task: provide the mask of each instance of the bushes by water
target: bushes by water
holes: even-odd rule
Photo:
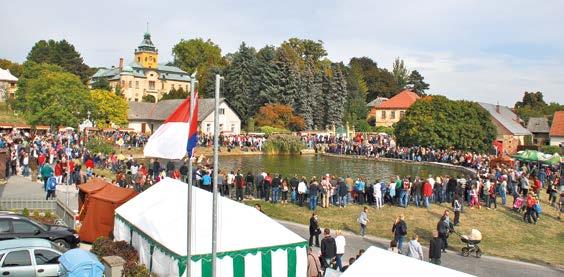
[[[263,147],[263,151],[267,154],[299,154],[304,147],[304,145],[300,138],[296,136],[284,134],[276,134],[278,135],[273,135],[269,137],[267,141]]]
[[[98,137],[92,137],[94,138],[90,138],[86,144],[86,147],[93,153],[98,153],[109,154],[113,152],[113,144],[110,142],[102,138]]]

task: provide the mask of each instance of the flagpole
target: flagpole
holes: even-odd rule
[[[213,165],[213,206],[212,211],[213,215],[212,226],[212,277],[215,277],[217,272],[217,265],[216,261],[217,257],[217,230],[218,224],[217,219],[218,207],[217,203],[218,193],[218,188],[217,184],[218,178],[218,160],[219,144],[218,140],[219,118],[219,105],[220,83],[221,78],[219,74],[216,74],[215,79],[215,105],[214,112],[214,149],[213,154],[214,158]]]
[[[193,178],[191,153],[188,153],[188,178],[187,201],[187,258],[186,267],[187,277],[191,277],[191,259],[192,255],[191,239],[192,232],[191,228],[192,224],[192,187],[193,183],[192,178]],[[194,72],[191,77],[190,92],[190,115],[192,115],[194,111],[195,103],[194,94],[195,87],[196,81],[196,72]],[[191,126],[189,126],[190,131]],[[188,123],[191,124],[191,122]]]

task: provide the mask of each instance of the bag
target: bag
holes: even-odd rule
[[[537,213],[539,216],[542,212],[542,208],[540,204],[541,203],[537,203],[536,205],[535,203],[534,209]]]
[[[56,177],[49,177],[47,181],[47,190],[52,191],[54,191],[56,189],[57,181]]]

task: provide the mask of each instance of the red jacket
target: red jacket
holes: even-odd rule
[[[45,163],[46,160],[46,156],[44,154],[40,154],[38,158],[38,165],[41,166]]]
[[[85,163],[86,168],[92,168],[93,170],[94,166],[94,163],[92,159],[88,159]]]
[[[55,172],[55,176],[61,176],[63,173],[63,167],[61,163],[57,163],[55,166],[54,170]]]
[[[429,182],[425,182],[423,185],[423,195],[428,197],[432,196],[433,192],[433,190],[431,184]]]

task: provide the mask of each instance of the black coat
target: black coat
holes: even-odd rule
[[[431,239],[430,244],[429,251],[429,255],[428,255],[431,260],[431,258],[440,259],[441,257],[441,251],[443,247],[443,243],[442,239],[438,238],[439,237],[435,237]]]
[[[394,233],[394,238],[398,239],[397,238],[407,235],[407,227],[406,223],[402,220],[401,220],[396,224],[394,224],[392,228],[392,232]]]
[[[319,226],[317,220],[313,217],[310,218],[309,227],[310,235],[315,235],[317,231],[318,229],[319,231]]]
[[[334,238],[329,236],[322,239],[320,247],[321,252],[321,256],[324,258],[332,258],[336,256],[336,243]]]

